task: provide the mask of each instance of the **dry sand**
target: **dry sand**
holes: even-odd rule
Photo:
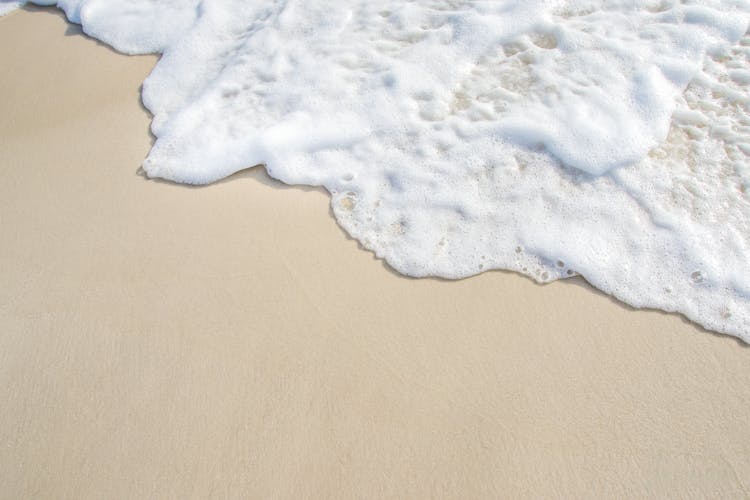
[[[28,9],[0,19],[0,143],[0,498],[469,498],[561,496],[743,497],[750,489],[750,350],[732,338],[710,334],[674,315],[628,309],[576,280],[541,286],[515,274],[492,272],[461,282],[399,277],[345,236],[329,214],[328,198],[322,191],[281,186],[256,168],[204,189],[146,180],[135,172],[150,146],[148,113],[139,105],[139,86],[157,58],[122,56],[86,37],[53,10]]]

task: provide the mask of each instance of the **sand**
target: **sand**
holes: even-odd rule
[[[558,496],[571,497],[748,497],[750,485],[750,349],[733,338],[711,334],[675,315],[630,309],[595,291],[579,278],[542,287],[514,273],[492,272],[458,282],[400,277],[346,236],[330,215],[327,195],[320,190],[282,186],[255,167],[209,187],[195,188],[148,180],[136,172],[151,143],[148,114],[139,103],[139,86],[157,58],[122,56],[86,37],[54,10],[31,8],[0,19],[0,111],[0,459],[0,498],[482,498]]]

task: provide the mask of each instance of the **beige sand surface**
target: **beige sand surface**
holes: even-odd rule
[[[396,275],[346,237],[329,215],[327,196],[318,190],[283,187],[255,168],[203,189],[146,180],[135,172],[149,148],[148,116],[139,103],[139,85],[157,59],[121,56],[82,35],[53,10],[31,9],[0,19],[0,427],[0,498],[359,498],[636,497],[748,497],[750,485],[750,350],[731,338],[710,334],[674,315],[631,310],[592,290],[580,280],[541,286],[514,274],[494,272],[459,282],[412,280]]]

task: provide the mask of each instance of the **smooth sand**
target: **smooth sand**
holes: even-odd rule
[[[470,498],[560,496],[743,497],[750,489],[750,350],[732,338],[710,334],[676,316],[625,308],[577,280],[541,286],[514,274],[494,272],[463,281],[413,280],[398,276],[344,235],[329,214],[328,197],[320,190],[285,187],[269,179],[259,167],[203,189],[146,180],[135,172],[150,146],[149,117],[139,104],[139,86],[157,58],[125,57],[84,36],[53,10],[27,9],[0,20],[0,142],[0,498]]]

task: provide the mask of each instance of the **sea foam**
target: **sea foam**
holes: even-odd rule
[[[0,17],[1,17],[17,9],[22,6],[24,0],[0,0]]]
[[[498,0],[380,0],[61,0],[36,3],[56,4],[87,33],[128,54],[159,52],[164,54],[143,87],[143,102],[154,115],[152,130],[157,139],[143,166],[148,176],[195,184],[209,183],[255,164],[264,164],[270,175],[289,184],[323,185],[330,191],[335,218],[350,234],[400,272],[413,276],[467,277],[493,268],[511,269],[545,282],[579,273],[598,288],[634,306],[677,311],[708,328],[750,340],[750,116],[748,112],[750,4],[744,0]]]

